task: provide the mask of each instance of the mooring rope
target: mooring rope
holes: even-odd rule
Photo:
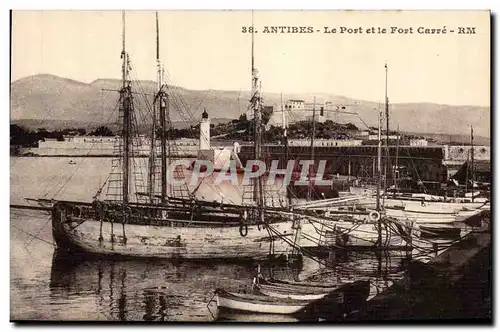
[[[38,236],[27,231],[15,225],[10,224],[12,225],[11,226],[20,231],[28,235],[33,237],[33,238],[41,241],[55,247],[55,244],[39,237]],[[27,246],[23,247],[26,249]]]

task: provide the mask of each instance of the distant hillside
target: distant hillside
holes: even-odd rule
[[[89,84],[51,75],[42,74],[23,78],[11,83],[11,120],[42,121],[47,124],[57,120],[60,125],[66,121],[90,124],[104,124],[116,121],[118,92],[107,90],[118,90],[121,81],[112,79],[99,79]],[[392,104],[390,108],[390,126],[395,130],[398,124],[401,131],[421,133],[438,133],[448,135],[468,135],[472,124],[477,136],[490,137],[490,109],[486,107],[441,105],[429,103],[410,103],[406,104]],[[173,86],[171,119],[180,127],[196,123],[199,119],[205,107],[212,118],[233,119],[246,111],[250,94],[246,91],[190,90]],[[346,110],[359,113],[362,121],[356,116],[343,114],[329,115],[333,120],[340,122],[350,122],[362,127],[364,122],[371,127],[377,124],[377,111],[378,103],[353,99],[329,94],[316,94],[318,104],[329,100],[335,104],[347,105]],[[135,98],[138,121],[140,122],[149,117],[144,98],[138,93]],[[273,105],[277,109],[281,99],[280,94],[263,92],[264,104]],[[155,83],[151,81],[141,81],[140,84],[150,103],[155,89]],[[313,94],[292,94],[283,96],[284,99],[302,99],[312,102]]]
[[[115,131],[119,129],[116,122],[96,122],[72,120],[53,120],[47,119],[43,120],[23,119],[19,119],[17,120],[11,120],[11,124],[16,124],[30,130],[35,130],[41,128],[43,128],[49,131],[66,129],[71,128],[83,128],[88,131],[93,130],[98,127],[104,125]],[[173,122],[174,127],[181,129],[186,128],[199,123],[198,119],[189,122],[185,121]],[[219,123],[226,123],[232,120],[228,118],[212,118],[210,122],[216,125]],[[139,133],[149,133],[150,127],[139,125]]]

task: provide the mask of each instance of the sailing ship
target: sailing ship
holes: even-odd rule
[[[120,90],[119,109],[122,128],[119,143],[119,159],[114,168],[119,168],[119,191],[110,199],[102,199],[99,191],[92,204],[81,202],[56,201],[52,209],[52,226],[53,236],[59,249],[98,255],[128,257],[200,259],[259,259],[279,255],[289,255],[294,247],[293,238],[295,229],[289,220],[277,214],[269,215],[264,208],[264,190],[261,177],[254,179],[253,204],[246,207],[228,207],[220,206],[198,200],[191,194],[181,198],[170,195],[168,189],[172,189],[172,184],[167,183],[167,172],[170,165],[169,154],[172,147],[168,139],[170,125],[169,98],[163,76],[164,71],[159,60],[159,40],[158,13],[156,13],[156,57],[158,68],[158,88],[154,98],[152,115],[153,121],[150,158],[149,163],[148,192],[135,202],[132,193],[131,169],[134,163],[133,145],[135,141],[132,128],[135,117],[134,93],[129,74],[130,68],[130,59],[125,46],[125,12],[122,16],[122,84]],[[254,60],[252,35],[252,91],[250,106],[254,113],[255,135],[255,160],[261,160],[261,112],[262,106]],[[154,193],[154,184],[158,179],[162,188],[159,194]],[[161,176],[155,177],[154,171],[159,158]],[[157,153],[155,136],[162,145]],[[182,174],[176,167],[173,172],[182,178]]]
[[[414,220],[394,218],[386,212],[382,192],[382,165],[381,161],[382,147],[381,131],[382,111],[379,112],[377,158],[375,186],[375,196],[353,195],[330,199],[319,200],[296,205],[296,211],[304,209],[321,213],[325,216],[339,219],[335,223],[327,222],[321,224],[321,230],[315,228],[322,246],[328,246],[356,248],[401,249],[411,247]],[[388,108],[386,96],[386,113]]]
[[[296,185],[296,181],[298,181],[302,172],[302,167],[298,165],[297,159],[294,167],[294,171],[292,175],[292,180],[287,186],[287,195],[292,196],[297,199],[307,199],[307,201],[316,200],[320,200],[338,198],[339,194],[333,183],[330,185],[321,185],[316,183],[317,166],[315,162],[315,146],[316,124],[317,119],[316,116],[316,97],[314,97],[313,106],[310,147],[310,159],[313,163],[307,173],[307,178],[308,186]],[[284,133],[284,138],[285,160],[289,161],[289,148],[287,130],[287,123],[285,113],[283,109],[283,105],[281,105],[283,117],[282,118]]]
[[[159,57],[159,31],[157,18],[157,41],[156,45],[157,83],[152,112],[151,147],[149,156],[147,189],[145,193],[135,190],[135,202],[132,182],[134,161],[134,147],[138,138],[133,136],[133,124],[135,119],[134,92],[129,75],[130,59],[125,47],[125,16],[123,12],[122,53],[122,85],[119,91],[119,117],[122,128],[121,140],[117,140],[118,147],[117,162],[112,165],[119,180],[114,182],[112,197],[102,198],[100,189],[93,203],[62,201],[55,201],[52,210],[52,222],[53,236],[60,249],[100,255],[163,258],[203,259],[259,259],[278,256],[289,257],[303,253],[302,248],[319,247],[408,247],[411,226],[399,223],[394,225],[397,229],[396,236],[390,236],[393,231],[383,227],[380,214],[381,208],[378,198],[376,210],[363,213],[370,218],[361,222],[339,213],[319,216],[298,206],[294,212],[289,198],[289,207],[271,208],[267,202],[268,198],[262,176],[252,178],[249,203],[240,205],[225,204],[198,200],[185,184],[172,184],[167,180],[169,171],[174,173],[177,180],[185,178],[181,167],[176,166],[172,172],[169,157],[174,147],[169,140],[170,120],[170,97]],[[254,38],[252,33],[252,88],[249,108],[253,111],[254,131],[254,160],[263,159],[262,124],[262,100],[259,89],[259,78],[255,67],[253,50]],[[345,205],[344,198],[334,198],[329,205]],[[381,144],[379,138],[379,174]],[[156,191],[158,183],[162,190]],[[112,187],[109,179],[108,190]],[[173,194],[180,192],[182,197]]]
[[[358,204],[364,206],[369,206],[374,204],[375,197],[378,193],[383,195],[383,206],[388,216],[403,220],[412,220],[423,224],[446,223],[450,223],[479,214],[483,209],[489,209],[489,202],[487,198],[461,197],[450,197],[417,193],[401,193],[399,190],[399,182],[396,175],[396,170],[400,170],[397,164],[397,156],[393,174],[394,184],[390,189],[387,183],[387,172],[390,161],[389,150],[389,108],[388,87],[387,83],[388,79],[388,68],[385,64],[385,99],[386,133],[386,162],[383,194],[380,192],[380,188],[351,188],[351,193],[359,196],[364,194],[365,198],[360,198]],[[473,147],[473,130],[471,126],[471,153],[472,165],[474,160]],[[398,136],[398,148],[399,146],[399,134]]]

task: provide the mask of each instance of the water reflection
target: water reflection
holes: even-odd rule
[[[269,321],[274,322],[295,320],[289,317],[276,317],[265,315],[234,314],[221,317],[214,306],[207,307],[215,289],[220,287],[232,292],[248,291],[257,270],[258,263],[214,262],[201,263],[195,262],[179,262],[155,260],[109,260],[91,259],[51,251],[46,253],[41,251],[39,259],[50,262],[49,254],[53,256],[50,268],[50,281],[46,283],[47,277],[29,264],[22,265],[25,271],[34,270],[26,275],[41,281],[22,288],[13,283],[16,308],[37,308],[37,312],[24,310],[22,314],[41,319],[84,320],[153,321],[212,321],[216,318],[243,321]],[[403,277],[409,261],[421,254],[417,250],[412,253],[401,251],[381,252],[361,251],[331,251],[328,256],[320,258],[304,258],[299,266],[278,266],[264,262],[260,262],[260,271],[266,277],[290,280],[307,280],[325,283],[337,284],[359,280],[369,280],[371,285],[369,298],[373,297]]]
[[[300,266],[278,266],[264,263],[218,263],[176,262],[156,260],[113,260],[87,259],[62,253],[56,250],[53,254],[49,290],[50,303],[65,304],[67,319],[84,316],[88,319],[100,319],[126,321],[210,321],[215,320],[262,321],[278,322],[283,321],[295,321],[295,318],[270,315],[253,315],[234,313],[220,315],[214,305],[207,307],[215,289],[220,287],[233,292],[248,291],[258,266],[263,276],[291,280],[308,280],[336,284],[361,280],[369,280],[371,284],[370,297],[374,296],[403,276],[407,260],[412,258],[405,252],[367,252],[337,251],[322,259],[305,258]]]
[[[55,251],[53,256],[50,280],[50,296],[53,301],[67,301],[70,306],[69,310],[99,311],[105,314],[107,319],[124,321],[133,320],[175,321],[179,320],[192,321],[213,321],[212,315],[206,306],[216,288],[223,287],[235,292],[249,289],[252,279],[256,272],[256,263],[202,263],[188,262],[178,263],[166,261],[128,260],[124,261],[112,260],[95,260],[81,259]],[[274,267],[275,274],[287,278],[295,273],[293,267]]]

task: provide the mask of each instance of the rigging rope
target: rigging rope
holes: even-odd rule
[[[33,234],[13,224],[11,224],[11,226],[20,231],[34,238],[50,245],[55,247],[55,244],[53,243],[38,237],[36,234]],[[25,246],[24,249],[27,249],[27,246]]]
[[[56,192],[52,195],[51,199],[54,199],[56,195],[60,194],[59,193],[66,185],[77,172],[80,167],[88,156],[89,156],[93,148],[97,142],[96,140],[91,146],[86,156],[83,158],[82,159],[68,179],[65,181],[64,182]],[[107,120],[108,122],[111,118],[111,117],[115,112],[118,106],[119,102],[119,100]]]
[[[33,235],[31,239],[24,247],[25,249],[32,243],[33,239],[38,238],[39,233],[44,229],[51,220],[53,218],[49,217],[43,226]]]

